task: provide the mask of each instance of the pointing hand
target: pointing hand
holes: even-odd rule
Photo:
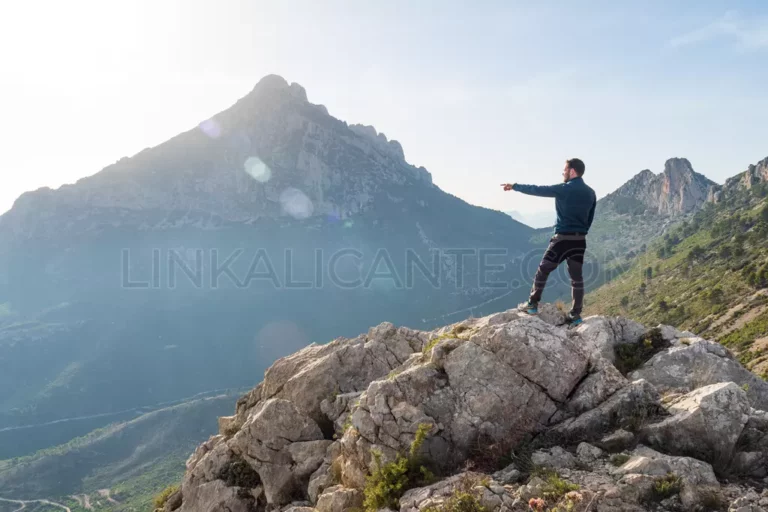
[[[507,183],[500,186],[502,186],[504,191],[509,191],[513,189],[514,183],[512,184]]]

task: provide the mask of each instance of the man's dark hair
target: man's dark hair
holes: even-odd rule
[[[566,161],[567,165],[574,170],[579,177],[583,175],[585,171],[585,165],[583,161],[577,158],[573,158]]]

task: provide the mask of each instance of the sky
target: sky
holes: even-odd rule
[[[602,197],[645,168],[660,173],[667,158],[687,157],[697,171],[720,183],[768,155],[768,1],[633,2],[597,1],[570,2],[454,1],[226,0],[72,0],[5,2],[0,9],[0,98],[2,154],[0,177],[0,212],[6,211],[23,191],[69,183],[195,126],[248,93],[263,75],[274,73],[305,86],[311,102],[325,105],[332,115],[347,122],[369,124],[402,143],[408,162],[429,169],[437,186],[476,205],[528,214],[552,209],[551,200],[501,192],[501,182],[546,184],[559,181],[565,158],[579,157],[587,163],[585,179]]]

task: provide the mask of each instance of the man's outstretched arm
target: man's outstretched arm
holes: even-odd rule
[[[557,197],[563,189],[564,184],[560,184],[548,186],[528,185],[518,184],[509,184],[503,185],[505,190],[514,190],[529,195],[543,197]]]

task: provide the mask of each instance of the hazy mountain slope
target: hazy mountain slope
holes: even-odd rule
[[[768,159],[730,180],[717,192],[717,201],[695,214],[692,219],[667,233],[633,261],[631,271],[587,296],[588,312],[607,314],[630,314],[648,323],[670,323],[698,334],[717,339],[740,354],[742,361],[759,374],[768,376],[768,362],[765,354],[768,347],[768,265],[768,185],[764,177]]]
[[[54,498],[74,494],[95,493],[100,489],[113,489],[116,499],[121,502],[137,499],[146,499],[183,473],[183,455],[218,429],[216,418],[230,411],[235,397],[229,394],[190,402],[145,414],[133,420],[108,426],[62,445],[43,450],[31,456],[0,461],[0,497],[21,499]],[[142,490],[124,484],[149,472],[158,475],[161,469],[167,473],[165,480],[145,483],[148,488]],[[120,492],[121,488],[131,487],[132,493]],[[168,469],[168,461],[174,461],[174,469]]]
[[[401,146],[370,127],[349,125],[330,116],[322,106],[309,103],[302,87],[270,75],[235,105],[192,130],[130,158],[124,158],[95,175],[56,190],[44,189],[23,195],[0,222],[0,303],[15,316],[0,329],[0,377],[13,385],[0,387],[0,426],[48,421],[63,417],[100,413],[169,400],[212,389],[249,385],[272,361],[309,343],[326,341],[337,334],[350,334],[385,319],[421,326],[453,311],[467,317],[472,306],[491,308],[507,307],[525,295],[525,287],[510,289],[509,284],[521,276],[518,262],[528,250],[531,229],[498,212],[470,205],[434,186],[427,170],[406,163]],[[485,264],[506,266],[492,277],[506,289],[485,286],[477,272]],[[439,250],[474,251],[457,264],[458,257]],[[498,251],[482,262],[478,250]],[[481,305],[500,296],[506,303]],[[436,278],[424,279],[422,267]]]

